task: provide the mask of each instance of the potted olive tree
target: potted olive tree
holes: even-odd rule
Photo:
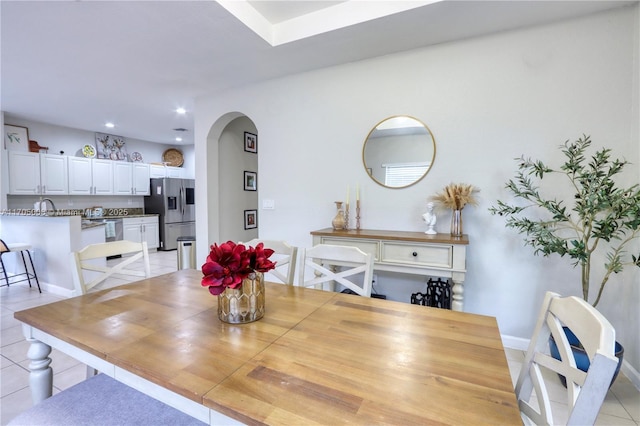
[[[627,251],[632,241],[640,236],[640,188],[638,184],[625,188],[619,186],[614,179],[629,163],[625,160],[611,159],[611,150],[604,148],[589,157],[585,152],[591,144],[590,137],[584,136],[573,142],[566,141],[560,148],[565,158],[559,169],[552,169],[541,161],[522,157],[517,159],[518,167],[515,178],[507,182],[506,187],[516,199],[511,203],[499,200],[489,209],[491,213],[505,217],[507,227],[512,228],[525,235],[525,244],[532,247],[535,255],[548,256],[554,254],[568,258],[574,267],[580,266],[582,295],[585,301],[597,307],[605,288],[613,274],[619,273],[627,266],[640,266],[640,253],[636,254]],[[554,198],[547,196],[540,187],[544,178],[552,174],[559,174],[571,186],[572,197]],[[600,252],[598,259],[605,259],[602,275],[594,276],[592,269],[593,255]],[[616,353],[622,361],[623,348],[616,342]],[[574,336],[567,330],[567,337],[579,346]],[[595,299],[590,292],[592,288],[596,291]],[[584,369],[588,368],[588,360]]]

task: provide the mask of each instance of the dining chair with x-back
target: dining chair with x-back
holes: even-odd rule
[[[615,340],[615,330],[605,317],[584,300],[576,297],[560,297],[557,293],[547,292],[533,334],[516,386],[516,394],[524,424],[546,425],[558,423],[554,419],[547,387],[549,379],[559,380],[556,374],[544,374],[546,370],[564,377],[566,381],[566,394],[569,411],[567,424],[572,425],[594,424],[608,390],[618,362],[614,354]],[[563,327],[568,327],[580,341],[590,360],[590,364],[587,371],[582,371],[577,366]],[[560,360],[553,357],[549,349],[550,337],[555,342],[560,355]]]
[[[311,248],[301,250],[302,264],[300,268],[299,281],[300,286],[321,288],[327,286],[333,291],[336,283],[361,296],[370,297],[372,290],[373,255],[364,252],[356,247],[319,244]]]
[[[289,245],[286,241],[274,240],[253,239],[242,244],[253,247],[260,243],[263,243],[265,248],[274,249],[274,253],[270,259],[276,262],[276,268],[270,271],[266,275],[266,279],[272,282],[274,278],[284,284],[293,285],[294,281],[298,250],[297,247]]]
[[[148,250],[146,242],[137,242],[125,240],[121,240],[102,243],[91,244],[76,252],[71,252],[71,261],[75,291],[75,295],[84,295],[92,288],[115,275],[122,275],[146,278],[151,276]],[[114,265],[107,266],[105,262],[99,263],[109,257],[113,257],[119,255],[123,256],[121,261]],[[132,263],[142,260],[143,270],[132,267]]]

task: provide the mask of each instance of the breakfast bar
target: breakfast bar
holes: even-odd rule
[[[32,391],[36,402],[51,395],[51,371],[49,355],[52,346],[124,383],[209,424],[241,422],[247,424],[381,424],[519,424],[520,418],[496,318],[266,282],[266,314],[260,321],[234,326],[217,320],[217,299],[200,285],[201,271],[184,270],[22,311],[15,313],[31,346],[29,351]]]

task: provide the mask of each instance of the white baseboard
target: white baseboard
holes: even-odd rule
[[[73,297],[73,291],[75,290],[65,288],[44,282],[40,280],[40,285],[43,292],[45,292],[66,298]]]
[[[505,335],[501,335],[502,342],[504,347],[507,348],[525,351],[527,351],[529,345],[530,339],[528,339],[517,337]]]
[[[627,361],[623,359],[623,362],[621,367],[621,371],[632,383],[640,392],[640,373],[631,366]]]
[[[504,347],[507,348],[525,351],[525,353],[528,349],[530,339],[525,339],[523,338],[505,335],[501,335],[502,342]],[[640,391],[640,373],[632,366],[627,361],[623,359],[622,365],[620,370],[632,383]]]

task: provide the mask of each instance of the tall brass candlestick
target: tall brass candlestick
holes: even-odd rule
[[[344,229],[347,230],[349,229],[349,214],[350,216],[349,209],[349,204],[347,201],[345,208],[345,225]]]
[[[359,230],[360,230],[360,203],[359,199],[357,200],[356,201],[356,229]]]

